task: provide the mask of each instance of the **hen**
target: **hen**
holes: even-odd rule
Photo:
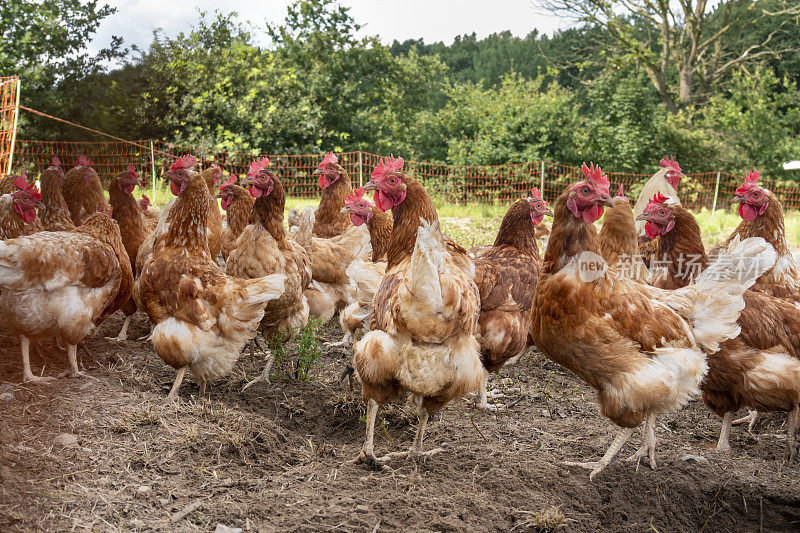
[[[252,162],[243,183],[255,199],[251,217],[252,223],[244,228],[227,260],[226,273],[237,278],[250,279],[276,273],[286,276],[285,289],[282,295],[267,304],[261,324],[261,331],[267,339],[272,339],[279,330],[284,330],[290,339],[295,337],[308,322],[309,307],[303,292],[311,280],[310,260],[305,249],[293,240],[286,237],[283,221],[286,194],[281,181],[267,168],[269,161],[266,157]],[[269,353],[264,377],[268,376],[274,357]]]
[[[743,407],[749,407],[757,411],[784,411],[789,413],[788,440],[790,457],[794,456],[794,429],[797,425],[797,405],[800,398],[800,327],[800,310],[791,303],[754,290],[757,284],[744,293],[745,307],[739,318],[741,333],[738,338],[724,342],[719,351],[708,356],[709,371],[701,386],[703,399],[707,406],[724,419],[717,450],[730,451],[729,436],[733,413]],[[646,223],[647,234],[658,235],[658,256],[664,264],[663,272],[655,281],[659,286],[672,289],[686,286],[707,267],[708,262],[702,242],[700,228],[691,213],[662,196],[656,196],[647,206],[641,217]]]
[[[253,196],[249,194],[247,190],[236,184],[236,177],[232,175],[220,186],[221,207],[227,214],[222,228],[221,251],[224,260],[227,261],[231,251],[234,247],[238,238],[249,223],[255,200]]]
[[[98,213],[89,217],[83,225],[71,232],[44,232],[0,242],[0,307],[3,319],[12,332],[20,338],[24,382],[48,383],[54,378],[34,376],[30,369],[29,352],[30,340],[46,336],[55,336],[67,343],[67,350],[72,375],[79,375],[76,352],[77,346],[95,327],[113,306],[119,292],[123,274],[116,250],[122,250],[120,234],[116,224],[105,214]]]
[[[693,285],[674,291],[662,290],[620,277],[606,267],[600,253],[598,236],[593,223],[601,217],[605,206],[614,206],[608,192],[609,183],[599,167],[584,165],[582,169],[585,179],[568,187],[556,202],[553,226],[535,296],[530,332],[536,345],[546,356],[574,373],[597,390],[601,413],[622,429],[602,458],[597,462],[567,464],[591,469],[590,479],[606,467],[639,425],[646,419],[645,443],[632,458],[649,455],[651,466],[655,466],[655,416],[680,408],[696,392],[707,371],[706,354],[717,351],[720,343],[737,336],[740,330],[736,322],[743,307],[742,293],[774,262],[774,250],[761,238],[732,243],[730,251],[701,275]]]
[[[323,192],[320,203],[315,213],[315,220],[313,230],[315,236],[325,238],[332,238],[340,235],[351,226],[349,217],[341,211],[345,204],[346,199],[352,191],[351,181],[348,174],[343,167],[338,164],[338,157],[333,153],[327,153],[313,174],[318,176],[318,183]]]
[[[54,156],[51,166],[46,169],[40,176],[40,183],[43,207],[39,211],[39,216],[43,229],[47,231],[69,231],[75,229],[75,225],[72,221],[70,214],[65,201],[62,195],[61,186],[64,176],[61,168],[59,159]]]
[[[151,338],[156,352],[163,361],[178,370],[169,398],[174,399],[188,367],[199,381],[203,395],[207,381],[226,375],[233,367],[246,343],[254,338],[268,301],[281,297],[286,275],[276,274],[250,280],[243,280],[226,275],[210,255],[207,238],[207,223],[210,193],[203,177],[197,173],[169,172],[170,188],[177,197],[168,215],[168,228],[146,263],[134,289],[134,297],[140,309],[145,310],[154,326]]]
[[[743,219],[726,242],[737,236],[743,239],[750,237],[761,237],[774,247],[778,255],[775,267],[758,279],[753,289],[791,302],[800,307],[800,270],[786,242],[783,208],[781,203],[774,193],[758,184],[759,176],[758,171],[752,171],[747,175],[743,184],[738,188],[732,202],[739,203],[738,212]],[[716,253],[715,249],[709,254],[712,258]]]
[[[359,457],[353,462],[377,465],[396,455],[424,456],[442,451],[438,449],[422,452],[422,443],[427,420],[451,401],[462,397],[480,386],[483,374],[475,335],[480,307],[480,297],[474,281],[474,266],[463,248],[444,239],[439,228],[438,217],[430,197],[419,182],[402,172],[403,158],[388,157],[378,164],[364,188],[375,191],[375,203],[381,210],[393,210],[394,222],[388,249],[386,273],[376,294],[373,327],[355,346],[354,365],[361,382],[363,399],[367,405],[367,436]],[[376,416],[381,404],[401,398],[408,393],[412,393],[419,415],[419,424],[412,446],[407,452],[390,454],[380,459],[375,456],[373,439]]]
[[[106,203],[103,187],[98,175],[92,167],[92,161],[83,156],[79,156],[76,166],[66,173],[61,186],[62,193],[73,223],[78,226],[88,217],[97,212],[107,212]]]
[[[154,230],[157,224],[160,212],[154,209],[150,209],[151,202],[148,196],[143,194],[141,199],[138,202],[143,214],[145,226],[149,233]]]
[[[341,234],[331,239],[316,237],[306,239],[295,236],[296,240],[308,251],[311,260],[312,280],[305,293],[310,309],[310,314],[323,322],[329,321],[336,312],[343,309],[355,300],[355,292],[351,286],[346,270],[355,259],[368,259],[371,255],[370,235],[368,229],[362,226],[351,226]],[[307,208],[306,213],[313,218],[315,214]],[[301,226],[310,222],[306,220]]]
[[[531,307],[539,274],[541,260],[535,238],[535,226],[541,223],[545,215],[553,214],[535,187],[530,197],[519,200],[510,207],[503,219],[494,245],[475,248],[470,251],[475,263],[475,279],[480,295],[480,315],[476,337],[480,345],[481,358],[485,370],[476,405],[481,408],[488,409],[494,407],[487,403],[488,373],[499,371],[507,361],[521,355],[528,346]]]
[[[0,195],[0,240],[10,239],[32,234],[42,230],[41,224],[37,217],[36,209],[42,207],[41,196],[34,183],[28,184],[24,172],[21,176],[17,176],[14,181],[15,191]]]
[[[646,283],[649,273],[640,255],[633,213],[628,199],[624,196],[622,184],[617,195],[612,201],[614,206],[606,208],[603,220],[603,224],[599,233],[599,242],[601,254],[606,263],[613,268],[618,276]]]
[[[16,183],[20,176],[13,174],[7,174],[0,177],[0,196],[7,194],[10,194],[18,190]],[[26,181],[27,182],[24,170],[21,174]]]
[[[356,259],[347,267],[346,272],[355,293],[355,300],[340,312],[340,324],[344,333],[342,341],[334,345],[347,345],[360,339],[369,329],[373,313],[373,300],[386,268],[386,250],[392,231],[392,221],[389,215],[373,206],[364,196],[364,189],[358,188],[346,200],[346,204],[342,212],[348,214],[354,226],[366,225],[369,230],[372,253],[371,261]]]
[[[108,187],[110,204],[112,208],[112,216],[119,226],[123,245],[132,270],[135,270],[137,253],[142,243],[150,232],[145,224],[145,219],[139,204],[132,195],[133,190],[141,183],[133,165],[128,165],[126,171],[115,176],[110,182]],[[137,310],[135,302],[131,299],[122,308],[125,318],[123,325],[117,337],[111,340],[122,341],[127,340],[127,331],[132,317]]]

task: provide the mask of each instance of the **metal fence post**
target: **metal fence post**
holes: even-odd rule
[[[543,160],[541,163],[541,171],[540,190],[540,194],[543,200],[544,199],[545,183],[545,163]]]
[[[153,199],[155,202],[156,190],[156,182],[155,169],[154,158],[153,141],[151,140],[149,141],[150,147],[150,157],[151,165],[152,187],[152,193]]]
[[[14,153],[17,128],[19,113],[19,104],[20,96],[21,80],[17,77],[16,84],[16,95],[15,110],[12,134],[10,146],[10,150],[8,164],[7,174],[11,173],[13,159]]]
[[[717,172],[715,190],[712,208],[711,221],[713,224],[713,220],[716,208],[718,193],[720,180],[721,172]]]
[[[358,166],[359,186],[363,188],[363,163],[362,159],[363,151],[359,150],[358,153]]]

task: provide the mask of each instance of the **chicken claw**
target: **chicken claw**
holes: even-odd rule
[[[51,377],[47,377],[31,375],[23,377],[23,382],[34,385],[50,385],[55,382],[55,378]]]
[[[602,461],[584,462],[577,462],[567,461],[562,464],[569,466],[575,466],[591,470],[589,477],[590,481],[609,464]]]
[[[271,369],[273,365],[275,358],[274,354],[270,350],[265,348],[261,348],[262,352],[266,354],[266,364],[264,369],[260,375],[256,378],[245,385],[240,391],[243,392],[250,387],[255,384],[264,381],[269,381],[269,377]]]

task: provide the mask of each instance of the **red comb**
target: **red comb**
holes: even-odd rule
[[[533,198],[542,200],[543,199],[541,193],[538,188],[535,187],[534,186],[530,192],[531,197]]]
[[[331,153],[326,154],[322,161],[318,166],[317,168],[322,168],[330,164],[334,164],[338,163],[338,158],[335,153],[331,152]]]
[[[86,157],[82,155],[80,156],[79,156],[77,161],[76,166],[81,166],[90,167],[93,165],[92,164],[91,160]]]
[[[150,201],[149,197],[145,194],[142,195],[142,200],[146,201],[149,205]]]
[[[231,185],[235,185],[237,180],[236,181],[236,177],[233,174],[229,174],[226,180],[220,185],[220,189],[221,191],[225,189],[227,187]]]
[[[57,167],[60,168],[61,166],[60,160],[58,157],[54,156],[52,159],[51,166]]]
[[[404,161],[403,157],[395,158],[391,155],[383,159],[381,159],[371,174],[371,179],[376,179],[385,176],[387,173],[399,171],[404,165]]]
[[[214,183],[214,185],[219,185],[220,181],[220,176],[223,174],[220,166],[216,164],[213,164],[209,167],[213,170],[218,171],[213,174],[212,179]]]
[[[592,182],[607,193],[610,184],[606,176],[602,175],[602,170],[600,166],[595,166],[592,162],[589,167],[584,162],[581,169],[586,179]]]
[[[349,206],[354,204],[363,198],[365,194],[364,189],[360,187],[353,190],[348,196],[345,201],[345,204]]]
[[[131,175],[137,176],[136,169],[135,171],[135,166],[132,164],[128,164],[126,168],[126,173],[133,174]]]
[[[186,154],[181,156],[174,162],[170,168],[170,170],[177,170],[190,169],[195,166],[197,161],[195,156],[190,154]]]
[[[24,172],[22,172],[20,176],[15,179],[14,184],[17,188],[21,191],[27,192],[35,201],[41,200],[41,196],[34,182],[28,183]]]
[[[249,177],[256,175],[268,167],[270,164],[268,157],[263,157],[257,159],[252,162],[247,172],[246,176]]]
[[[736,194],[744,194],[752,188],[757,186],[760,175],[757,170],[753,170],[745,175],[745,181],[743,185],[736,189]]]
[[[649,203],[662,204],[666,202],[669,198],[665,196],[663,196],[659,191],[650,201]]]
[[[660,166],[664,168],[668,168],[678,173],[679,174],[683,174],[680,166],[677,161],[673,158],[669,157],[666,157],[660,160]]]

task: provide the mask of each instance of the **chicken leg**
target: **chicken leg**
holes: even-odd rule
[[[717,452],[729,453],[731,450],[729,440],[733,418],[733,412],[726,412],[723,417],[720,435],[716,448]],[[756,411],[752,411],[752,413],[756,413]],[[789,415],[791,418],[791,413]]]
[[[643,444],[636,452],[627,459],[627,461],[637,461],[637,466],[642,457],[647,455],[649,459],[651,468],[656,469],[655,448],[656,443],[655,434],[655,413],[649,413],[646,418],[643,430]]]
[[[70,365],[70,370],[62,373],[59,376],[59,378],[64,377],[87,377],[96,380],[98,379],[90,376],[79,370],[77,359],[77,355],[78,345],[67,344],[67,352]]]
[[[20,339],[23,370],[23,380],[25,383],[40,384],[51,384],[54,380],[54,378],[48,377],[42,377],[33,375],[31,370],[29,357],[30,345],[30,341],[28,337],[20,335]]]
[[[589,462],[574,462],[568,461],[563,464],[569,466],[577,466],[583,468],[593,470],[590,474],[590,481],[609,464],[614,457],[624,445],[633,433],[636,428],[624,428],[617,436],[608,449],[605,454],[599,461]]]
[[[125,317],[123,325],[117,337],[106,337],[107,341],[108,340],[119,342],[126,341],[127,339],[127,331],[133,315],[130,315]]]
[[[367,406],[366,437],[360,455],[348,463],[353,464],[364,464],[373,467],[384,467],[388,459],[387,457],[377,458],[374,452],[374,429],[379,406],[376,401],[370,399]]]
[[[788,457],[789,457],[788,461],[791,465],[795,456],[796,434],[800,420],[800,406],[796,405],[793,410],[787,413],[787,435]]]
[[[171,390],[166,399],[167,402],[174,401],[176,400],[178,391],[180,387],[186,372],[188,366],[184,366],[177,371],[176,377]]]

